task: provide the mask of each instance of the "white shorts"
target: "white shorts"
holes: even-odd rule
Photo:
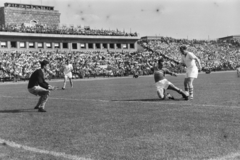
[[[72,73],[71,72],[64,75],[65,80],[66,79],[69,78],[72,78]]]
[[[193,67],[191,68],[187,68],[186,71],[186,78],[197,78],[198,76],[198,68],[197,67]]]
[[[155,84],[157,91],[160,91],[158,92],[163,93],[165,89],[166,90],[170,84],[173,84],[166,79],[162,79],[164,80],[161,80],[155,83]]]

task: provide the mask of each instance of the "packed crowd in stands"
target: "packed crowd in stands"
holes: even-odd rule
[[[183,45],[187,46],[189,51],[191,51],[200,58],[204,71],[208,70],[215,71],[232,70],[240,65],[240,44],[237,40],[219,41],[182,40],[165,37],[159,38],[161,39],[144,41],[139,39],[138,43],[144,47],[149,48],[157,52],[155,52],[145,49],[141,51],[132,52],[92,51],[71,51],[73,52],[58,51],[0,51],[0,57],[1,61],[0,66],[1,69],[0,74],[0,78],[8,77],[17,79],[18,80],[22,79],[23,80],[28,79],[33,71],[40,67],[39,61],[46,59],[50,61],[49,69],[50,73],[45,77],[52,78],[63,78],[62,68],[68,58],[73,65],[74,70],[73,71],[74,78],[80,78],[104,76],[105,77],[116,76],[139,75],[148,75],[152,73],[152,71],[147,64],[154,64],[162,54],[177,61],[180,61],[180,57],[179,46]],[[184,67],[183,67],[171,61],[167,60],[165,62],[166,67],[178,73],[184,72]]]
[[[72,26],[62,25],[61,27],[59,26],[43,25],[33,24],[35,25],[29,24],[22,23],[24,24],[20,24],[22,25],[16,24],[0,25],[0,32],[13,32],[28,33],[32,33],[51,34],[63,34],[76,35],[103,36],[135,36],[139,35],[135,32],[133,33],[126,33],[128,32],[117,30],[119,29],[114,30],[94,29],[92,29],[88,26],[83,27],[81,26]]]
[[[63,78],[63,66],[66,60],[70,60],[73,65],[74,70],[73,71],[74,78],[78,78],[102,76],[122,76],[131,74],[131,69],[133,69],[135,64],[129,61],[132,57],[131,53],[127,52],[103,52],[99,51],[79,52],[70,52],[72,53],[67,52],[51,51],[50,52],[46,51],[41,52],[40,50],[35,52],[31,51],[21,52],[16,51],[12,52],[5,51],[1,51],[0,54],[1,61],[0,66],[1,70],[0,77],[15,77],[19,79],[28,79],[32,72],[38,68],[40,68],[40,64],[39,61],[46,59],[50,61],[49,69],[50,73],[45,77],[54,78]]]
[[[190,40],[182,39],[180,40],[167,37],[161,37],[163,38],[157,40],[143,41],[139,41],[140,44],[165,55],[177,61],[181,61],[181,56],[179,52],[179,46],[183,45],[187,46],[189,51],[193,52],[195,55],[199,57],[202,62],[203,70],[207,70],[209,69],[213,71],[229,70],[233,70],[238,66],[240,65],[239,59],[240,61],[240,42],[237,40],[232,39],[230,40],[218,41],[210,40],[212,41],[202,40]],[[172,66],[176,69],[182,69],[175,66]]]

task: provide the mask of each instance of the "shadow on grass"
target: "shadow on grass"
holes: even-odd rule
[[[150,102],[165,101],[187,101],[183,99],[182,98],[178,99],[175,98],[174,100],[170,99],[160,100],[162,99],[131,99],[117,100],[110,100],[112,101],[116,101],[114,102],[121,101],[137,101]]]
[[[38,110],[28,109],[14,109],[10,110],[0,110],[0,113],[16,113],[29,112],[35,112]]]

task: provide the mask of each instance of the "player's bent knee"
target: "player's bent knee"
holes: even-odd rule
[[[43,96],[44,95],[50,95],[50,91],[48,90],[43,91],[39,92],[39,95]]]
[[[158,96],[160,99],[164,99],[164,95],[161,91],[157,91]]]

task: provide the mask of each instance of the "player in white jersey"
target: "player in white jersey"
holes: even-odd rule
[[[240,66],[237,66],[236,69],[237,73],[237,77],[240,77]]]
[[[69,79],[71,87],[73,87],[72,76],[72,72],[73,68],[72,64],[69,63],[69,60],[66,60],[66,63],[63,68],[64,70],[63,69],[64,77],[64,83],[62,89],[64,90],[66,86],[67,79]]]
[[[181,46],[180,49],[182,61],[182,63],[185,67],[186,65],[186,76],[184,82],[185,91],[188,91],[189,93],[189,99],[193,99],[193,83],[194,79],[198,77],[198,69],[199,71],[202,68],[200,59],[191,52],[187,51],[187,47],[185,46]],[[199,68],[199,69],[198,68],[196,64],[197,61]]]

